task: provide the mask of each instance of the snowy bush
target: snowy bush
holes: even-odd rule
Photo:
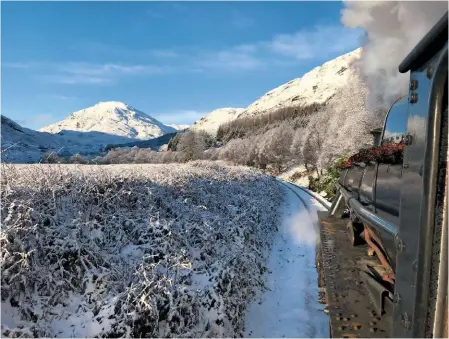
[[[87,164],[88,162],[88,160],[84,158],[84,157],[79,154],[74,154],[76,155],[71,156],[69,162],[75,164]]]
[[[54,152],[46,152],[42,155],[41,160],[41,162],[44,163],[54,163],[52,164],[60,163],[64,163],[65,160],[56,153]]]
[[[242,335],[244,314],[249,301],[264,285],[262,279],[272,235],[277,228],[278,208],[282,198],[281,191],[274,178],[244,167],[232,167],[205,161],[167,165],[125,165],[103,166],[77,165],[3,165],[1,180],[1,288],[2,336],[14,337],[233,337]]]

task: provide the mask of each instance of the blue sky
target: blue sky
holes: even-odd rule
[[[191,123],[213,109],[224,107],[245,107],[269,90],[301,75],[328,60],[357,48],[360,44],[360,32],[344,28],[340,22],[341,2],[1,2],[2,55],[1,76],[2,113],[29,128],[39,128],[67,117],[71,112],[91,106],[101,101],[122,101],[143,111],[166,123]]]

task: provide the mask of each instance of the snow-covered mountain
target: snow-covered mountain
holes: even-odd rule
[[[166,133],[176,132],[175,128],[165,125],[152,117],[122,102],[112,101],[108,102],[101,102],[93,106],[73,113],[67,119],[42,128],[38,131],[53,133],[58,133],[62,131],[93,132],[99,132],[107,134],[109,137],[108,143],[116,143],[123,142],[123,140],[114,140],[115,136],[120,137],[116,139],[128,138],[128,141],[139,140],[146,140],[161,136]]]
[[[85,154],[97,151],[99,147],[90,143],[91,137],[75,138],[68,138],[63,135],[35,131],[21,126],[12,120],[2,115],[1,118],[1,158],[3,162],[22,163],[38,162],[45,152],[56,152],[61,155],[70,155],[81,152]]]
[[[261,115],[273,112],[281,108],[296,106],[306,107],[315,104],[323,104],[317,113],[307,117],[309,123],[300,133],[303,142],[313,136],[320,136],[322,149],[319,159],[324,163],[330,158],[336,155],[352,153],[360,148],[372,143],[372,136],[368,133],[372,128],[381,127],[386,112],[379,110],[373,111],[367,110],[366,103],[368,90],[360,75],[357,65],[363,49],[359,48],[327,62],[320,66],[313,69],[299,78],[294,79],[266,93],[245,109],[239,111],[238,115],[231,115],[230,119],[236,117],[240,118]],[[215,118],[214,112],[197,122],[198,126],[207,125],[204,121],[213,120],[208,123],[213,125],[215,131],[223,121]]]
[[[245,110],[242,108],[221,108],[215,110],[211,112],[194,123],[190,128],[192,130],[203,130],[213,135],[217,135],[216,134],[220,125],[235,119]]]
[[[186,125],[180,124],[182,125],[174,124],[169,124],[165,125],[173,128],[178,131],[181,131],[186,129],[190,127],[190,125]]]
[[[332,112],[332,117],[326,122],[332,126],[341,123],[350,116],[355,120],[360,119],[364,120],[369,113],[365,106],[367,91],[366,86],[362,81],[358,70],[355,66],[361,55],[361,47],[323,64],[304,74],[301,78],[297,78],[269,91],[246,108],[224,108],[215,110],[196,122],[189,128],[195,130],[203,129],[215,134],[221,124],[237,118],[259,115],[269,113],[281,108],[292,106],[308,106],[314,104],[326,104],[326,112]]]
[[[357,89],[353,96],[358,95],[364,96],[366,93],[366,89],[364,85],[360,80],[357,70],[353,65],[360,58],[361,52],[361,48],[355,50],[327,62],[322,65],[317,67],[305,74],[300,78],[294,79],[268,92],[246,108],[240,117],[262,114],[270,112],[279,108],[290,106],[307,106],[316,103],[322,103],[329,102],[333,97],[339,100],[341,99],[336,97],[337,93],[341,93],[352,84],[356,84]]]

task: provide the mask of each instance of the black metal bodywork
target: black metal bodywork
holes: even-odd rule
[[[363,163],[352,167],[343,171],[340,178],[340,190],[345,198],[347,204],[351,207],[350,200],[353,206],[356,202],[362,206],[360,210],[356,209],[352,212],[374,228],[373,230],[382,242],[382,246],[393,269],[395,268],[395,264],[396,250],[394,242],[394,238],[398,230],[399,224],[399,215],[401,192],[401,181],[403,168],[403,164]],[[405,139],[407,116],[408,98],[405,97],[398,100],[389,111],[386,117],[382,134],[380,140],[382,145],[401,142]],[[376,227],[377,224],[366,218],[368,212],[375,215],[382,223],[382,227]]]
[[[403,164],[366,164],[343,170],[339,182],[339,192],[355,216],[361,221],[374,229],[379,236],[390,263],[396,273],[394,288],[395,303],[393,321],[393,337],[441,337],[447,327],[447,286],[447,130],[448,29],[448,17],[447,12],[442,18],[400,65],[399,70],[404,73],[410,71],[410,88],[408,96],[398,101],[391,109],[385,121],[382,143],[395,142],[401,138],[406,138]],[[403,124],[403,135],[399,136],[387,134],[389,117],[399,111],[394,108],[401,106],[407,110]]]

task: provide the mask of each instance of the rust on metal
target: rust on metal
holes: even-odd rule
[[[382,275],[382,279],[392,284],[394,284],[395,275],[393,270],[381,249],[373,242],[371,238],[373,234],[371,230],[367,227],[365,227],[364,230],[365,241],[367,242],[370,247],[376,254],[380,261],[382,265],[387,271],[388,272]]]
[[[391,317],[387,315],[379,316],[381,320],[373,320],[377,323],[372,326],[368,325],[377,315],[375,311],[375,306],[371,301],[366,285],[361,281],[359,272],[367,266],[363,264],[367,259],[367,245],[352,246],[346,229],[347,220],[328,215],[325,211],[318,213],[320,224],[320,243],[317,248],[317,257],[319,261],[317,265],[319,279],[323,281],[327,303],[327,307],[330,324],[330,337],[359,338],[391,337],[392,330]],[[370,332],[370,328],[376,328],[376,332]]]
[[[359,330],[361,327],[362,326],[358,323],[352,323],[351,326],[351,328],[355,330]]]

